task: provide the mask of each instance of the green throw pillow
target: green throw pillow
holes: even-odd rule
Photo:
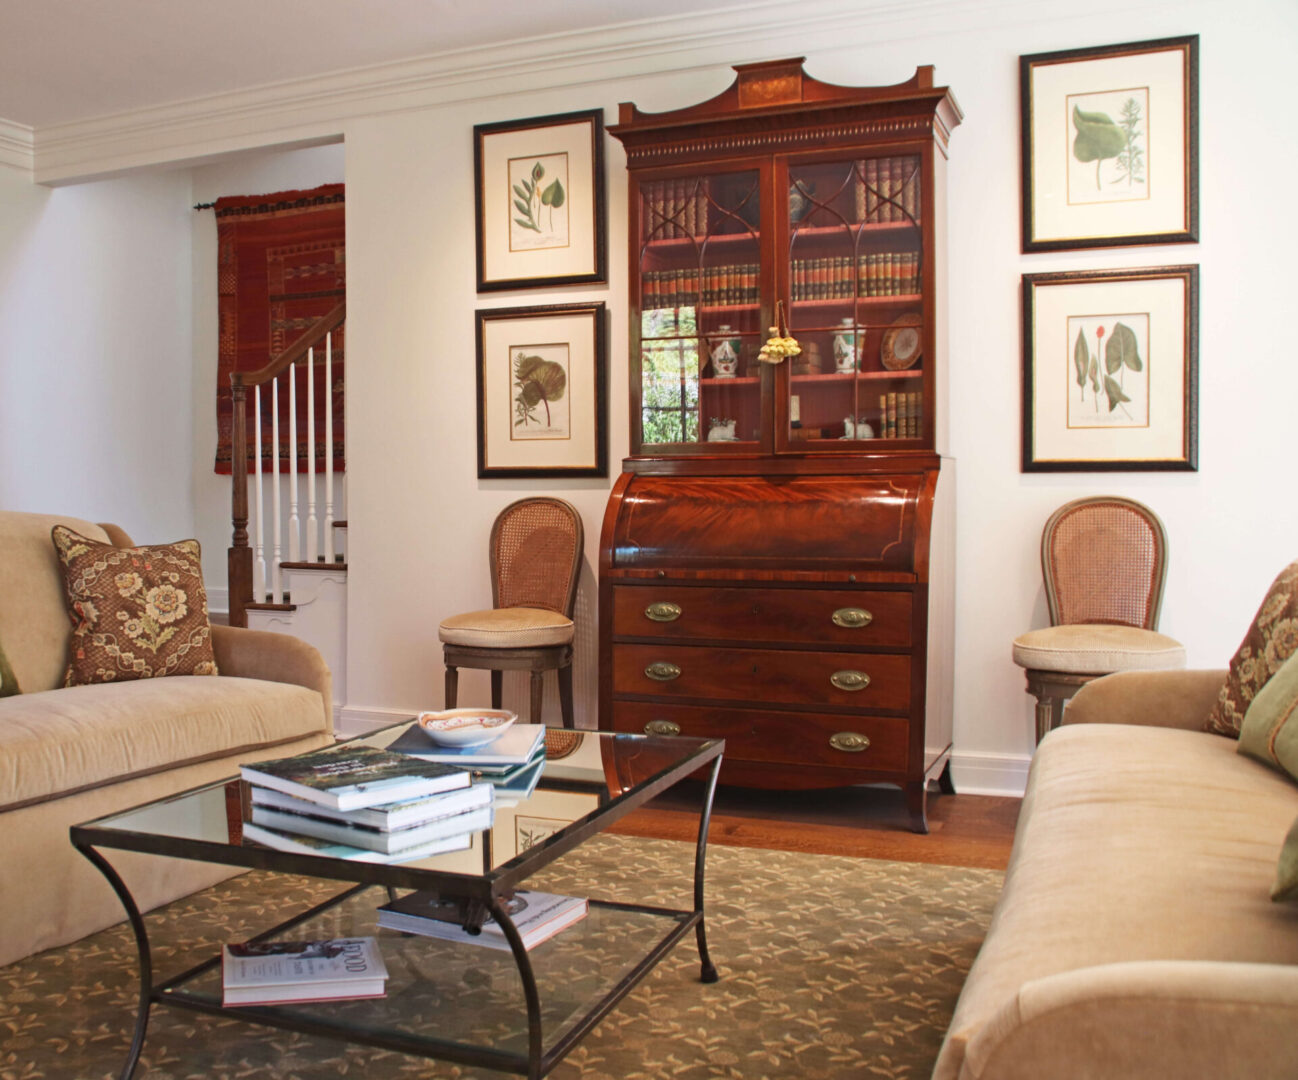
[[[0,644],[0,698],[20,694],[21,691],[4,651],[2,642]]]
[[[1245,712],[1238,743],[1238,751],[1283,771],[1298,781],[1298,652],[1294,652],[1256,693]]]
[[[1276,880],[1271,893],[1272,900],[1279,901],[1298,900],[1298,820],[1295,820],[1288,833],[1282,847],[1277,868]]]

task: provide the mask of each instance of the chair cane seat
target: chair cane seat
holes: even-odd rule
[[[1157,670],[1183,668],[1186,662],[1185,648],[1178,641],[1159,632],[1121,625],[1099,624],[1068,624],[1030,631],[1019,636],[1013,642],[1013,662],[1026,669],[1040,671],[1098,675],[1137,670]]]
[[[546,609],[523,607],[507,607],[470,612],[449,617],[439,625],[439,640],[445,644],[498,649],[542,647],[569,644],[574,638],[574,621],[564,615]]]

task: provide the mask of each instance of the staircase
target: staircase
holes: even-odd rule
[[[332,671],[335,712],[346,702],[346,559],[345,476],[335,492],[333,349],[345,323],[345,304],[339,304],[295,343],[257,372],[232,374],[232,544],[228,551],[229,624],[290,634],[315,645]],[[287,472],[265,468],[262,451],[263,432],[269,416],[270,446],[280,447],[281,401],[287,404],[289,456],[276,464],[287,466]],[[246,404],[251,390],[254,418],[252,496],[249,500],[249,453]],[[299,455],[297,398],[305,395],[305,455]],[[305,496],[299,499],[299,464],[304,468]],[[316,444],[322,431],[325,452],[317,459]]]

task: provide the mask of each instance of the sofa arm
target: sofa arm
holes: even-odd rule
[[[1201,730],[1228,675],[1225,670],[1180,670],[1121,672],[1093,680],[1082,686],[1064,709],[1062,724],[1091,723],[1113,723]]]
[[[225,675],[296,684],[321,693],[325,732],[333,733],[333,717],[331,673],[321,654],[315,647],[291,635],[213,624],[211,628],[216,663],[221,674]]]
[[[963,1080],[1039,1080],[1044,1077],[1060,1080],[1103,1077],[1107,1080],[1164,1080],[1168,1077],[1247,1077],[1253,1080],[1293,1078],[1295,1059],[1294,1031],[1298,1023],[1298,969],[1295,965],[1206,961],[1137,961],[1082,968],[1028,982],[969,1039],[960,1075]]]

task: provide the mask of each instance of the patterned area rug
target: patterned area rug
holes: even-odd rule
[[[987,927],[1002,881],[1001,872],[715,846],[710,847],[707,882],[709,947],[722,979],[712,986],[698,983],[698,957],[691,934],[549,1075],[562,1080],[701,1080],[715,1078],[928,1078],[962,983]],[[0,1079],[7,1080],[94,1080],[118,1076],[130,1040],[137,984],[134,942],[124,924],[0,970]],[[343,1077],[487,1078],[503,1075],[156,1006],[136,1077],[140,1080],[214,1080],[271,1076],[291,1080]],[[149,915],[156,970],[169,974],[194,961],[180,943],[213,951],[222,942],[249,936],[291,913],[280,900],[287,886],[297,911],[338,891],[337,883],[250,872]],[[693,851],[691,844],[600,835],[532,880],[531,887],[578,894],[593,878],[602,881],[601,897],[684,907]],[[455,983],[447,1003],[471,1001],[489,968],[480,963],[455,972],[438,965],[439,981]],[[384,931],[384,951],[391,968],[405,960],[394,955]]]

